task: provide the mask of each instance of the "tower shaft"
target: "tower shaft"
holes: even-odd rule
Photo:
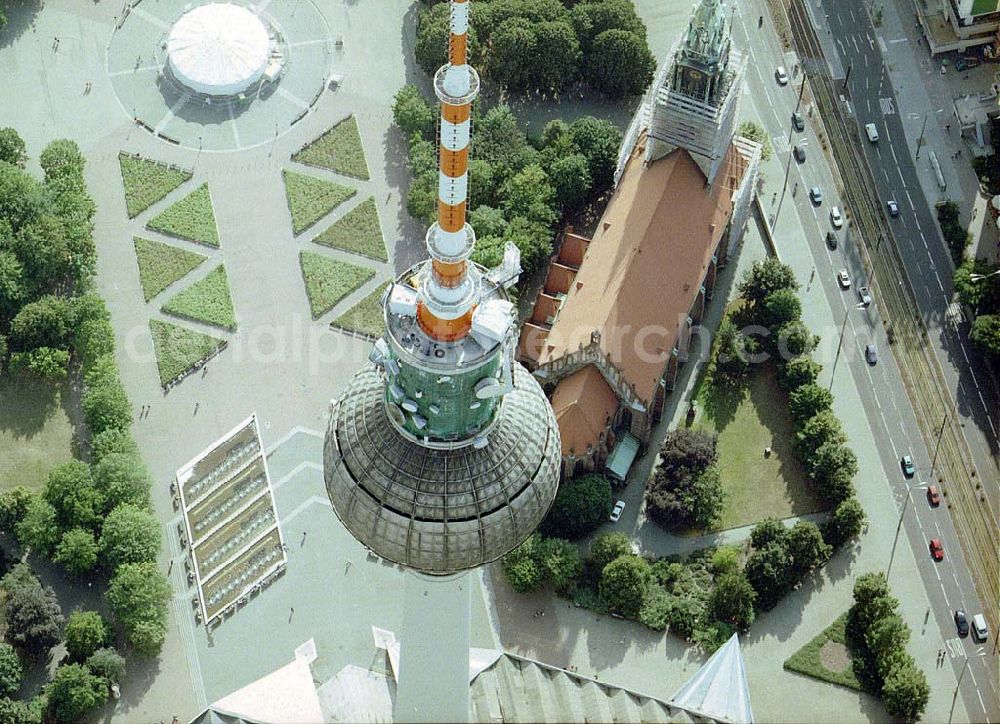
[[[475,241],[474,231],[466,222],[468,195],[468,165],[471,136],[471,107],[479,89],[479,77],[467,61],[469,0],[450,0],[449,62],[436,73],[434,81],[435,92],[440,102],[440,126],[438,208],[437,220],[428,231],[426,241],[429,254],[432,260],[431,271],[422,285],[416,317],[421,327],[429,336],[441,341],[453,341],[466,335],[471,328],[473,311],[477,300],[478,276],[468,263]]]

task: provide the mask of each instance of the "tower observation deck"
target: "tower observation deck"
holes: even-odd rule
[[[433,84],[440,104],[438,215],[425,237],[429,257],[396,278],[383,297],[385,332],[371,350],[370,363],[351,380],[332,410],[324,447],[325,483],[335,513],[351,534],[376,554],[409,568],[406,601],[395,718],[410,721],[459,721],[468,719],[469,570],[496,560],[524,541],[544,518],[557,492],[560,464],[559,431],[551,408],[536,380],[513,358],[516,316],[505,292],[521,272],[516,246],[508,245],[502,265],[488,270],[470,261],[476,234],[466,220],[472,103],[479,90],[479,76],[467,62],[468,0],[450,0],[449,62],[436,73]]]

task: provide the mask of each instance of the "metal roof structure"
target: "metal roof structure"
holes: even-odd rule
[[[671,699],[673,703],[717,721],[724,722],[738,722],[750,724],[754,721],[744,663],[741,654],[737,635],[733,634],[731,638],[711,656],[695,675],[678,690]]]
[[[428,448],[401,435],[387,417],[384,383],[374,368],[364,369],[351,381],[331,417],[324,453],[327,489],[336,514],[352,534],[381,557],[427,573],[445,573],[461,571],[496,560],[531,535],[546,513],[558,487],[560,440],[554,414],[536,380],[520,365],[514,367],[514,389],[503,398],[496,423],[484,447],[467,446],[444,450]]]

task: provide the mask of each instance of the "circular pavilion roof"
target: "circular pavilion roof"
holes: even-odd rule
[[[452,450],[434,450],[403,438],[389,420],[384,405],[384,383],[373,367],[360,371],[351,382],[332,415],[326,437],[324,453],[325,482],[334,511],[351,533],[379,556],[426,573],[446,574],[474,568],[499,558],[528,538],[547,513],[558,488],[560,461],[559,431],[552,409],[537,382],[521,365],[514,365],[515,390],[504,396],[498,420],[483,448],[468,446]]]
[[[214,3],[200,6],[187,12],[172,26],[167,39],[167,56],[170,67],[177,80],[194,91],[209,95],[234,95],[244,90],[261,77],[268,63],[270,44],[267,28],[259,16],[244,7],[227,3]]]

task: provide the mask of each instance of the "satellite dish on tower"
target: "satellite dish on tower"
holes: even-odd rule
[[[477,398],[482,399],[494,398],[503,394],[504,388],[499,381],[492,377],[482,378],[476,385],[474,389]]]

